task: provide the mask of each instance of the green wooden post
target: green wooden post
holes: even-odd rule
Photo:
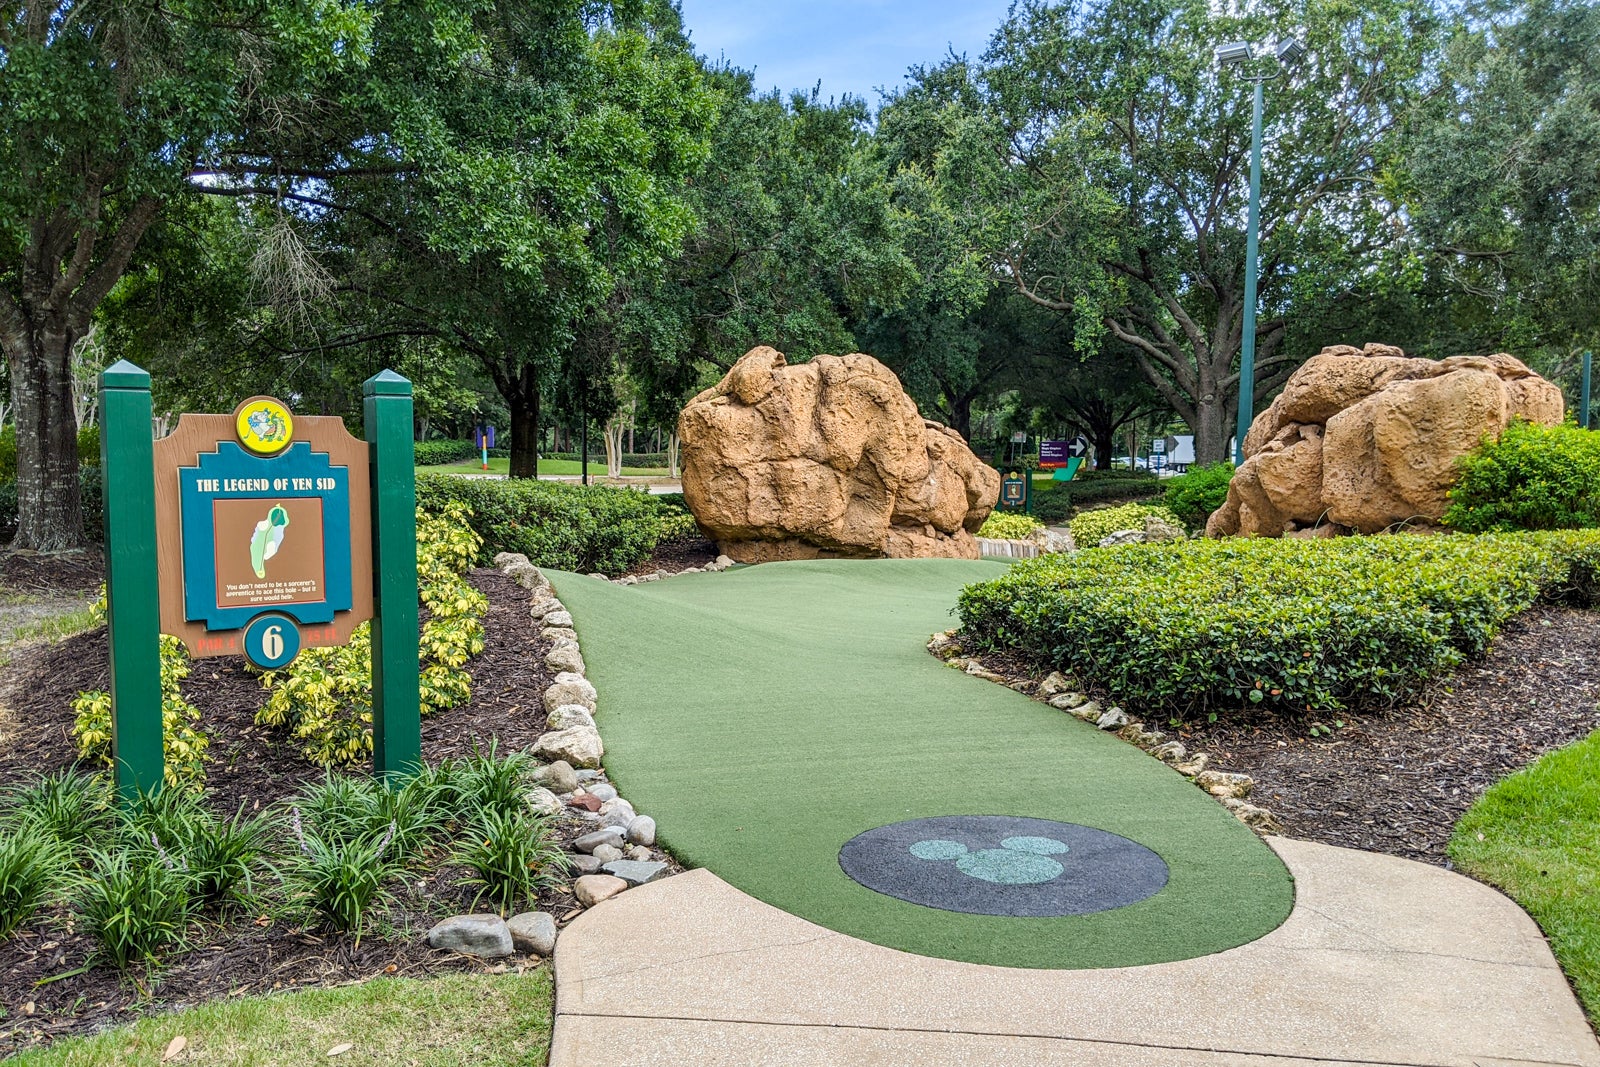
[[[163,735],[153,449],[150,375],[128,361],[118,361],[99,376],[100,443],[103,484],[112,711],[112,749],[117,790],[124,803],[160,790],[164,777]]]
[[[412,383],[387,369],[364,382],[364,429],[370,455],[375,615],[372,623],[373,729],[375,774],[390,780],[412,776],[421,766],[420,739],[419,656]]]

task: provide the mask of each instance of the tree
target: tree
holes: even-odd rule
[[[1201,0],[1102,0],[1057,4],[1024,0],[996,35],[975,80],[982,94],[962,135],[941,154],[947,185],[984,209],[978,239],[999,271],[1031,301],[1073,315],[1075,337],[1090,351],[1103,331],[1129,347],[1144,378],[1195,432],[1198,462],[1223,459],[1236,410],[1243,303],[1244,202],[1249,159],[1249,86],[1241,76],[1213,67],[1211,48],[1221,41],[1301,35],[1311,52],[1267,92],[1260,299],[1269,311],[1258,320],[1256,397],[1263,400],[1305,354],[1281,348],[1294,295],[1337,293],[1361,276],[1388,239],[1395,208],[1381,184],[1395,157],[1394,128],[1421,94],[1436,20],[1431,8],[1417,0],[1380,0],[1357,9],[1328,0],[1268,4],[1241,16],[1220,12]]]
[[[306,87],[328,72],[359,64],[373,17],[368,5],[327,0],[266,0],[239,6],[176,0],[157,5],[89,4],[60,0],[8,0],[0,4],[0,349],[7,359],[18,437],[18,546],[39,549],[70,547],[81,537],[71,357],[98,307],[133,260],[145,232],[169,200],[193,193],[188,179],[199,166],[248,151],[249,132],[307,121]]]
[[[1433,294],[1432,328],[1454,351],[1508,348],[1521,353],[1546,349],[1553,364],[1600,340],[1600,6],[1577,0],[1493,1],[1471,5],[1451,36],[1442,67],[1445,85],[1410,122],[1405,168],[1396,175],[1405,201],[1416,286]]]

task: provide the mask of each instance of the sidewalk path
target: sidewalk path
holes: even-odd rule
[[[897,1067],[1329,1067],[1358,1064],[1415,1067],[1600,1067],[1600,1049],[1535,924],[1507,898],[1462,876],[1403,859],[1278,838],[1271,843],[1295,876],[1298,902],[1287,923],[1255,942],[1214,955],[1145,967],[1048,971],[1003,968],[911,955],[832,932],[741,894],[707,871],[694,871],[626,893],[587,912],[562,933],[556,957],[557,1011],[550,1067],[883,1065]]]

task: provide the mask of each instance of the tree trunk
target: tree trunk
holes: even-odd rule
[[[70,359],[75,339],[64,324],[53,324],[31,334],[7,332],[2,341],[9,368],[14,421],[16,425],[18,524],[12,547],[48,551],[78,547],[84,542],[78,472],[77,427]]]
[[[680,439],[675,429],[669,433],[667,441],[667,453],[670,477],[674,479],[680,478]]]
[[[951,426],[970,446],[971,440],[970,430],[971,424],[971,406],[973,398],[970,394],[952,399],[951,406],[952,421]]]
[[[1195,464],[1202,465],[1217,463],[1229,458],[1228,445],[1234,429],[1228,423],[1228,405],[1216,391],[1208,391],[1197,399],[1195,424],[1191,427],[1195,435]]]
[[[510,409],[511,429],[511,442],[509,473],[512,478],[538,478],[538,442],[540,407],[540,395],[536,370],[531,366],[525,366],[520,371],[510,395],[506,397]]]

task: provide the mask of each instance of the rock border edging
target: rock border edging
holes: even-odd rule
[[[1106,707],[1081,691],[1077,681],[1056,670],[1040,681],[1021,676],[1010,677],[986,667],[978,658],[964,655],[958,629],[933,634],[927,645],[928,651],[951,667],[973,676],[1020,692],[1110,733],[1142,750],[1214,797],[1244,824],[1261,835],[1282,834],[1282,826],[1272,811],[1246,801],[1255,784],[1251,776],[1209,768],[1210,754],[1200,752],[1192,754],[1178,740],[1169,740],[1163,731],[1148,729],[1119,706]]]

